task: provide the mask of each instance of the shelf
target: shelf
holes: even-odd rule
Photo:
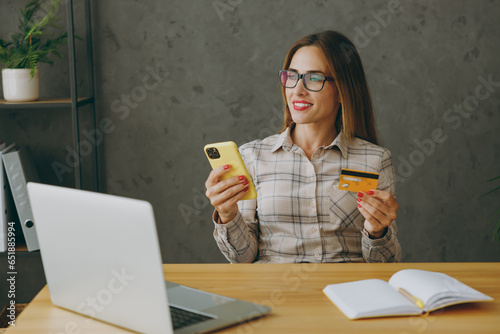
[[[72,103],[71,98],[42,98],[38,100],[30,102],[9,102],[4,99],[0,99],[0,109],[31,109],[54,108],[72,108]],[[94,97],[82,97],[77,99],[77,108],[94,102]]]
[[[40,250],[28,252],[26,248],[24,249],[19,249],[16,247],[15,257],[24,257],[22,258],[31,257],[40,257]],[[0,252],[0,259],[6,259],[9,253],[7,252]]]
[[[22,235],[16,237],[16,242],[15,251],[16,257],[17,255],[24,256],[37,256],[41,253],[39,250],[29,251],[25,241],[24,235]],[[8,250],[4,252],[0,252],[0,258],[5,257],[7,257],[8,253]],[[18,228],[20,229],[20,225]]]

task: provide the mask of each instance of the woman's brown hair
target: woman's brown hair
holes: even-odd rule
[[[335,79],[335,83],[339,92],[341,103],[340,111],[337,116],[337,120],[335,125],[337,133],[341,131],[350,140],[354,137],[358,137],[378,145],[378,140],[376,131],[371,98],[366,80],[364,71],[360,57],[356,48],[348,38],[338,32],[332,31],[317,32],[304,37],[296,42],[289,51],[285,59],[283,69],[287,70],[295,53],[301,48],[307,46],[314,46],[320,48],[325,55],[328,61],[328,67],[332,75]],[[293,120],[286,100],[285,88],[281,87],[284,101],[284,119],[283,126],[280,132],[284,132]]]

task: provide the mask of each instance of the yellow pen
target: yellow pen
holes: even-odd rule
[[[424,304],[421,300],[414,296],[404,289],[399,287],[398,290],[400,293],[417,305],[420,309],[424,309]]]

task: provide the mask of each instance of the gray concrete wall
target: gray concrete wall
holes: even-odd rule
[[[391,149],[398,177],[397,189],[399,206],[398,221],[404,261],[500,261],[500,243],[491,243],[494,227],[493,216],[499,205],[499,193],[480,197],[495,185],[482,182],[499,175],[500,67],[499,57],[500,1],[412,1],[408,0],[394,1],[289,1],[211,0],[207,1],[107,0],[92,1],[97,105],[98,119],[111,122],[100,149],[103,184],[108,193],[149,200],[155,209],[164,262],[225,262],[212,239],[211,207],[204,196],[204,181],[211,170],[201,148],[208,142],[232,140],[239,144],[275,133],[280,127],[282,105],[277,75],[289,46],[300,37],[318,30],[335,29],[353,39],[361,54],[373,97],[378,128],[384,146]],[[67,113],[61,111],[0,111],[0,139],[26,144],[35,148],[38,167],[45,183],[70,184],[72,176],[67,173],[61,183],[49,166],[54,160],[64,163],[70,132]],[[67,65],[59,60],[53,67],[46,66],[42,92],[43,96],[63,96],[68,94]],[[21,2],[8,0],[0,12],[0,33],[12,30],[16,21],[11,17]]]

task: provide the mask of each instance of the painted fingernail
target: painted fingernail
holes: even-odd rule
[[[245,177],[241,175],[242,176],[238,176],[238,180],[242,181],[245,180]]]
[[[360,202],[363,200],[361,198],[357,198],[357,201]]]
[[[231,165],[228,164],[224,165],[223,169],[224,168],[226,170],[227,170],[231,167],[229,166]]]
[[[245,192],[247,192],[249,189],[249,187],[248,187],[243,190]]]
[[[361,208],[361,206],[358,202],[358,206],[357,204],[358,208]]]
[[[247,184],[248,186],[249,182],[247,179],[246,181],[242,183],[242,184],[246,186]]]
[[[371,190],[367,193],[370,195],[373,195],[374,193],[375,192]]]
[[[357,196],[361,198],[362,197],[365,195],[361,192],[358,192]]]

